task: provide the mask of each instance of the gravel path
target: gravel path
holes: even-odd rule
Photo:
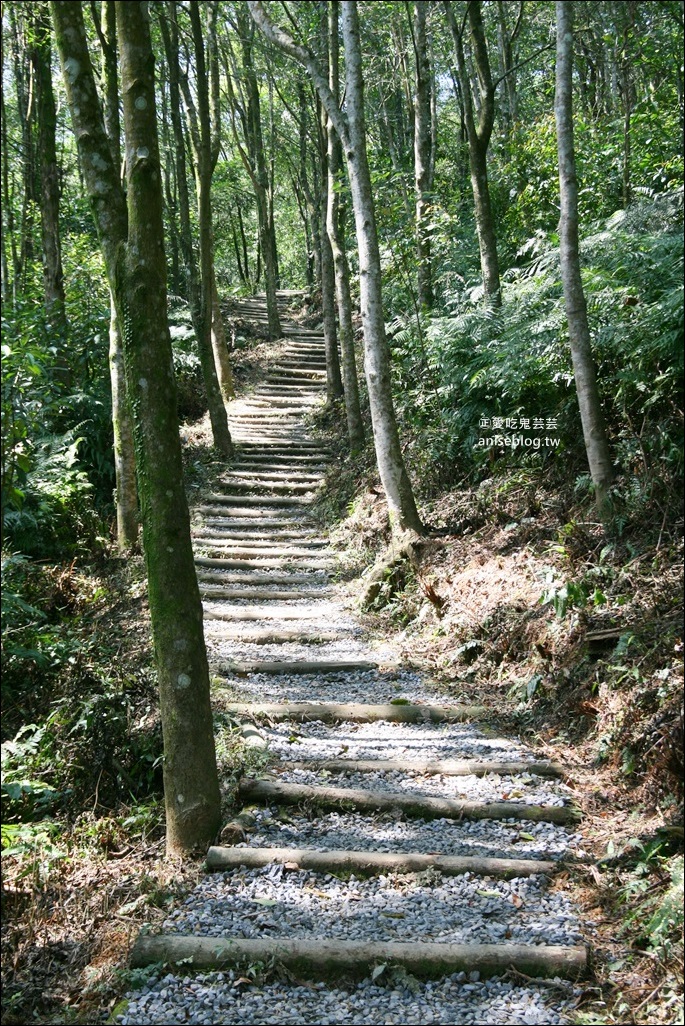
[[[370,644],[353,612],[338,600],[324,569],[334,553],[302,542],[318,541],[306,507],[318,483],[306,467],[325,458],[300,418],[274,404],[260,443],[260,412],[275,390],[304,412],[325,392],[325,376],[314,374],[304,383],[286,358],[253,396],[229,406],[229,422],[241,455],[236,466],[224,474],[220,490],[194,522],[198,567],[206,614],[206,634],[212,670],[230,700],[242,702],[445,703],[416,672],[392,666],[395,655],[387,646]],[[584,942],[583,928],[569,898],[547,875],[527,875],[505,880],[472,872],[447,877],[435,870],[360,877],[299,869],[296,861],[208,874],[163,924],[163,934],[226,940],[280,938],[377,942],[422,942],[576,948]],[[582,987],[559,977],[539,982],[516,973],[484,979],[474,970],[423,982],[398,965],[371,962],[362,968],[363,980],[299,979],[274,965],[244,965],[191,974],[185,966],[163,974],[153,966],[116,1021],[123,1026],[187,1023],[230,1024],[553,1024],[568,1023]],[[494,735],[487,725],[476,723],[313,722],[258,723],[258,731],[274,759],[270,776],[280,782],[440,797],[480,803],[507,802],[556,808],[572,802],[572,791],[558,778],[536,774],[533,755],[517,740]],[[274,806],[249,808],[240,819],[247,835],[236,847],[399,852],[556,861],[584,855],[578,828],[516,819],[410,819],[396,810],[377,815]],[[407,770],[332,772],[314,763],[327,760],[463,760],[520,763],[512,773],[446,775]],[[288,325],[289,354],[309,375],[325,366],[322,338]],[[305,663],[325,661],[375,663],[379,668],[300,672],[232,672],[230,666],[242,663]],[[293,505],[289,505],[288,470],[297,471]],[[245,315],[264,316],[255,300],[246,304]]]

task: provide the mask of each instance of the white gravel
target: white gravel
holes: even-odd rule
[[[582,941],[582,927],[568,896],[540,875],[506,881],[466,874],[447,878],[434,871],[360,879],[270,866],[208,875],[163,924],[166,932],[230,938],[305,937],[353,940],[511,943],[576,945]],[[509,1026],[568,1023],[582,989],[560,980],[547,985],[502,979],[480,980],[478,973],[459,973],[429,984],[387,967],[374,975],[370,964],[367,979],[356,985],[293,982],[257,966],[240,970],[190,975],[148,971],[115,1021],[122,1026],[162,1024],[295,1024],[299,1026],[419,1024],[501,1024]],[[276,723],[260,727],[272,754],[286,764],[279,780],[434,795],[485,802],[502,800],[558,806],[570,801],[571,791],[561,782],[526,771],[512,776],[435,776],[408,772],[334,774],[286,765],[313,759],[473,759],[531,761],[533,757],[520,741],[497,736],[484,724],[309,723]],[[552,860],[584,854],[579,833],[547,822],[406,819],[398,814],[378,815],[254,807],[245,846],[414,852]],[[290,566],[258,568],[258,588],[278,592],[316,588],[322,593],[302,599],[207,597],[205,609],[226,614],[256,612],[258,620],[204,621],[211,663],[251,661],[367,660],[390,666],[394,652],[366,640],[353,613],[336,599],[323,568]],[[304,674],[223,676],[227,692],[239,701],[309,701],[386,703],[398,699],[449,705],[449,700],[409,669]],[[252,631],[337,632],[337,640],[316,644],[297,641],[262,645],[246,640]],[[305,507],[295,510],[264,504],[260,517],[280,520],[288,530],[314,529]],[[214,571],[204,586],[250,587],[241,571]],[[216,529],[223,517],[243,517],[245,506],[214,508],[205,521]],[[251,435],[259,430],[259,418],[241,430]],[[310,559],[328,560],[328,553],[312,549]],[[256,528],[261,541],[270,541],[269,530]],[[282,437],[299,429],[293,417]],[[298,548],[298,539],[282,540],[283,545]],[[205,548],[221,548],[204,538]]]
[[[324,851],[346,849],[365,851],[439,853],[458,856],[481,856],[507,858],[557,859],[571,854],[580,858],[583,853],[581,835],[564,827],[546,822],[523,822],[515,819],[499,820],[408,820],[388,815],[370,817],[357,813],[321,812],[313,818],[291,809],[251,808],[256,824],[248,830],[250,847],[305,847]]]
[[[522,987],[498,978],[481,981],[478,973],[458,973],[436,982],[422,983],[400,974],[384,973],[376,984],[368,979],[357,985],[332,987],[319,982],[302,986],[281,982],[253,985],[239,982],[248,978],[239,971],[191,976],[152,976],[141,990],[130,997],[127,1011],[115,1020],[122,1026],[161,1026],[191,1023],[213,1026],[331,1026],[336,1023],[342,1026],[426,1026],[430,1024],[512,1026],[559,1026],[570,1022],[573,1008],[582,990],[559,980],[555,988],[533,983]],[[387,976],[387,984],[380,983]]]

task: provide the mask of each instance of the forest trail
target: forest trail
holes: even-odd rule
[[[266,769],[240,781],[243,810],[207,855],[208,875],[168,917],[161,935],[140,935],[132,954],[133,966],[168,965],[132,996],[118,1023],[565,1023],[580,991],[574,982],[588,973],[588,954],[570,898],[554,880],[564,859],[582,856],[575,809],[560,766],[535,760],[520,742],[494,733],[482,708],[451,705],[417,673],[398,664],[392,649],[371,642],[334,585],[336,557],[309,510],[326,472],[327,448],[307,427],[307,415],[326,394],[324,338],[287,320],[283,295],[285,345],[255,392],[227,407],[238,456],[216,490],[203,496],[193,531],[211,671],[218,680],[219,706],[241,722],[248,743],[270,755]],[[243,302],[240,315],[265,322],[265,303],[259,298]]]

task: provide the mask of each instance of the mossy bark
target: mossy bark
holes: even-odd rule
[[[137,480],[132,418],[128,402],[122,339],[113,295],[110,293],[109,361],[115,472],[115,497],[117,524],[117,546],[122,553],[134,548],[138,544],[139,526]],[[115,169],[121,166],[120,122],[115,8],[113,0],[106,0],[101,6],[100,42],[102,47],[101,88],[105,129],[109,142]]]
[[[220,797],[214,747],[207,660],[202,627],[202,609],[194,570],[188,510],[183,484],[180,441],[176,416],[176,395],[166,303],[166,273],[162,213],[162,190],[155,110],[154,69],[147,4],[116,4],[126,144],[127,204],[107,138],[91,65],[80,2],[52,2],[51,7],[84,182],[91,202],[123,336],[127,384],[133,417],[149,589],[149,601],[159,684],[164,746],[164,773],[168,850],[182,853],[209,842],[220,826]]]

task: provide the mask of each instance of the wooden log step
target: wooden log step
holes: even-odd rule
[[[266,384],[259,389],[259,395],[293,395],[309,396],[316,392],[323,392],[323,386],[309,384],[306,389],[302,383],[279,381],[269,377]]]
[[[449,856],[434,854],[340,850],[323,851],[312,849],[284,848],[250,848],[210,846],[206,859],[207,869],[214,871],[226,871],[239,867],[258,868],[273,864],[287,864],[291,869],[308,870],[324,873],[352,872],[363,876],[390,873],[420,873],[432,868],[449,877],[466,873],[509,879],[541,874],[551,875],[557,868],[557,864],[551,861],[470,856]]]
[[[562,824],[576,823],[580,818],[579,812],[572,806],[541,806],[507,801],[491,802],[472,802],[418,794],[325,786],[313,786],[279,781],[259,780],[243,777],[238,785],[242,800],[295,805],[306,803],[321,808],[356,810],[363,812],[401,812],[407,816],[426,819],[514,819]]]
[[[307,472],[307,470],[282,467],[266,469],[259,465],[253,468],[240,461],[233,471],[223,477],[219,480],[231,482],[233,475],[242,478],[248,478],[255,481],[300,482],[313,482],[320,483],[325,476],[320,473]]]
[[[319,645],[340,640],[343,634],[342,628],[337,631],[318,630],[314,628],[309,632],[298,629],[287,629],[271,630],[267,628],[254,630],[245,627],[223,629],[221,636],[223,640],[233,640],[251,644],[264,645],[295,642],[308,645]]]
[[[264,380],[267,383],[277,378],[287,380],[292,376],[297,382],[305,385],[326,383],[326,369],[317,353],[303,352],[301,356],[288,354],[288,363],[284,362],[284,358],[279,359],[277,363],[270,365],[267,371],[267,375]]]
[[[205,496],[207,503],[214,503],[238,505],[252,505],[257,499],[259,504],[274,506],[292,507],[300,505],[309,505],[311,501],[304,498],[296,496],[289,497],[279,496],[267,496],[261,495],[253,498],[249,496],[241,495],[236,495],[229,493],[223,494],[210,493]]]
[[[237,573],[219,573],[208,571],[199,571],[197,574],[198,580],[225,585],[235,584],[240,585],[288,585],[315,584],[322,579],[318,574],[313,573],[309,574],[269,574],[257,572]],[[331,593],[329,588],[317,588],[316,594],[325,595]]]
[[[253,440],[247,439],[240,443],[239,449],[240,453],[247,453],[251,454],[255,452],[264,457],[274,455],[278,455],[289,458],[297,458],[316,457],[320,459],[330,452],[327,448],[314,442],[293,442],[285,438],[269,440],[261,436],[256,436]]]
[[[276,522],[272,525],[267,524],[262,526],[275,526],[280,525],[297,527],[302,522],[302,511],[298,509],[277,509],[261,507],[257,504],[251,507],[238,507],[222,506],[217,504],[213,506],[197,506],[194,511],[219,520],[223,522],[226,519],[238,519],[247,527],[251,518],[260,519],[271,519]]]
[[[485,716],[488,710],[483,706],[452,706],[345,703],[309,703],[233,703],[226,707],[228,711],[257,718],[265,718],[276,722],[290,720],[297,722],[317,721],[330,722],[346,721],[355,722],[372,722],[384,720],[392,722],[415,723],[438,722],[460,722]]]
[[[290,412],[297,415],[302,415],[320,404],[321,397],[318,389],[311,390],[303,384],[297,393],[291,392],[284,395],[273,395],[261,390],[252,394],[249,398],[244,401],[245,405],[239,409],[254,411],[259,411],[263,414],[279,415],[284,412]]]
[[[235,511],[218,506],[202,505],[194,508],[196,512],[228,521],[232,520],[247,525],[251,522],[256,526],[269,527],[282,525],[287,526],[301,523],[301,510],[290,511],[286,510],[279,510],[277,516],[273,509],[261,509],[257,506],[252,508],[242,508]]]
[[[322,391],[325,387],[325,380],[317,381],[296,373],[288,374],[282,373],[280,374],[269,374],[266,379],[267,384],[286,385],[296,385],[301,388],[305,386],[309,392],[315,392]]]
[[[325,368],[312,366],[310,361],[306,366],[304,360],[300,360],[297,355],[289,354],[290,360],[290,365],[284,365],[280,358],[268,366],[267,381],[279,376],[287,380],[292,378],[305,384],[325,382],[326,374]],[[310,360],[317,357],[316,353],[303,354],[302,357]]]
[[[493,774],[508,776],[526,773],[547,777],[564,777],[568,775],[562,766],[546,761],[529,762],[517,761],[483,761],[474,759],[458,760],[405,759],[397,760],[312,759],[303,761],[284,761],[278,765],[288,769],[324,770],[334,773],[367,773],[405,772],[449,776],[465,776],[469,775],[482,776]]]
[[[237,537],[225,536],[218,532],[201,532],[193,535],[193,542],[207,548],[217,548],[223,551],[235,550],[234,554],[246,552],[251,555],[276,556],[282,555],[285,559],[294,556],[312,556],[327,548],[327,543],[317,542],[306,539],[298,541],[289,541],[284,539],[272,538],[255,539],[249,535],[244,535]]]
[[[222,544],[216,541],[204,541],[195,538],[196,543],[209,553],[214,553],[218,556],[224,555],[241,559],[276,559],[289,560],[314,556],[318,554],[308,549],[284,548],[266,548],[243,546],[231,543]],[[326,565],[330,567],[335,565],[334,560],[327,560]]]
[[[243,537],[248,533],[250,537],[270,539],[307,539],[321,536],[315,528],[298,527],[291,522],[280,519],[245,519],[207,516],[204,520],[203,526],[221,531],[225,528],[227,534],[233,533],[237,536]]]
[[[240,488],[253,489],[261,494],[263,490],[271,490],[277,492],[304,494],[315,491],[321,484],[324,479],[320,477],[313,480],[305,481],[301,479],[293,479],[283,480],[267,479],[253,475],[242,476],[238,473],[227,474],[218,482],[219,486],[223,486],[227,488]]]
[[[588,973],[588,955],[585,946],[459,944],[428,942],[371,942],[321,938],[301,939],[290,936],[246,939],[228,936],[217,938],[172,934],[155,936],[139,934],[131,953],[130,963],[133,969],[159,963],[197,970],[218,970],[233,966],[258,963],[279,964],[298,977],[339,980],[341,976],[360,979],[368,976],[372,967],[385,964],[402,967],[416,978],[434,979],[460,971],[471,972],[478,971],[483,978],[502,974],[512,968],[528,977],[577,979]]]
[[[310,451],[316,454],[321,453],[330,452],[329,446],[314,440],[307,442],[295,442],[291,443],[284,441],[271,443],[265,442],[260,439],[256,439],[255,442],[246,443],[241,446],[241,450],[250,451],[254,449],[270,453],[279,451],[289,455],[293,452],[299,453],[300,451],[305,454]]]
[[[324,596],[318,591],[269,591],[263,588],[233,588],[210,585],[200,583],[201,595],[206,598],[224,599],[228,600],[237,599],[253,600],[262,602],[267,601],[291,601],[314,600]]]
[[[249,571],[257,569],[284,569],[282,560],[256,558],[248,559],[242,559],[196,556],[194,561],[197,566],[212,567],[219,569],[234,570],[245,570]],[[294,569],[305,569],[320,570],[327,567],[331,568],[336,564],[332,561],[319,559],[315,561],[298,558],[287,563]]]
[[[299,620],[312,619],[313,614],[306,616],[301,606],[295,607],[267,606],[236,606],[227,610],[205,607],[204,614],[205,619],[233,621],[290,620]]]
[[[251,450],[241,450],[239,457],[239,463],[249,463],[258,466],[269,466],[286,469],[290,467],[305,469],[320,467],[323,471],[329,468],[323,461],[323,457],[315,453],[295,454],[280,453],[272,450],[261,452],[263,451]]]
[[[282,533],[276,530],[271,533],[254,533],[248,530],[242,530],[235,529],[224,531],[217,527],[201,531],[193,532],[193,538],[203,538],[223,541],[234,544],[251,546],[257,549],[266,546],[273,547],[282,544],[286,546],[303,547],[309,549],[320,550],[327,547],[328,543],[315,537],[299,535],[287,531]]]
[[[329,673],[348,672],[363,672],[379,668],[377,662],[358,660],[295,661],[254,661],[236,661],[222,662],[219,666],[220,671],[226,673],[234,673],[238,675],[249,674],[263,674],[278,675],[287,674],[308,675],[320,675]]]

